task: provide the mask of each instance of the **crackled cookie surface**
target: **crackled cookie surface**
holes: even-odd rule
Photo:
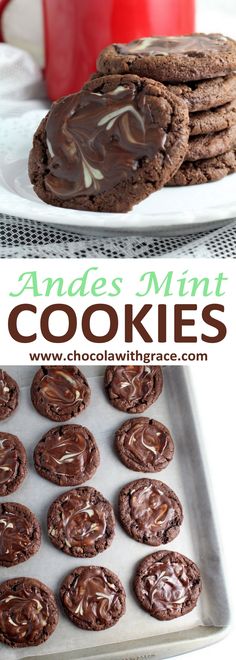
[[[193,113],[201,111],[206,111],[213,108],[217,108],[229,102],[233,101],[236,97],[236,73],[232,73],[228,75],[223,75],[219,77],[210,79],[182,83],[170,84],[167,85],[171,92],[172,92],[186,102],[190,113]]]
[[[190,162],[216,157],[228,152],[231,150],[236,148],[236,123],[229,128],[219,131],[221,132],[210,133],[206,135],[199,135],[191,137],[189,141],[189,146],[185,157],[185,161]]]
[[[234,71],[236,67],[236,42],[221,34],[210,34],[196,33],[191,35],[163,37],[156,36],[141,38],[126,44],[113,44],[108,46],[100,53],[97,63],[98,72],[106,73],[134,73],[140,76],[146,76],[162,82],[171,81],[182,82],[206,79],[228,74]]]
[[[234,100],[219,107],[203,112],[190,113],[190,135],[205,135],[208,133],[213,133],[221,131],[227,129],[236,124],[236,98]],[[236,97],[236,91],[234,96]]]
[[[180,186],[193,185],[217,181],[228,175],[236,172],[236,150],[232,148],[232,150],[217,156],[211,158],[203,159],[191,162],[185,161],[181,166],[179,170],[172,179],[168,182],[167,186]]]

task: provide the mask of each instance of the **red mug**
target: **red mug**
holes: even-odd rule
[[[9,0],[0,0],[0,17],[1,19],[1,14],[2,14],[6,6],[9,2]],[[2,35],[1,24],[1,20],[0,22],[0,41],[3,41]]]
[[[187,34],[194,31],[194,0],[43,0],[45,35],[46,61],[46,68],[45,72],[49,97],[53,100],[73,92],[78,91],[91,74],[96,70],[96,59],[100,51],[107,45],[114,42],[124,43],[137,38],[153,35],[174,35]]]

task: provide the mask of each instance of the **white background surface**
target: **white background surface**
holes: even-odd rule
[[[212,484],[219,524],[219,533],[222,543],[223,552],[225,559],[225,567],[228,578],[229,595],[231,596],[232,612],[232,626],[230,634],[223,640],[217,644],[193,653],[178,656],[178,660],[189,658],[189,660],[231,660],[235,659],[236,639],[236,579],[235,556],[235,528],[231,526],[235,516],[234,502],[235,496],[236,436],[235,431],[235,388],[233,375],[235,368],[235,359],[233,358],[231,364],[228,360],[225,365],[190,367],[196,402],[199,412],[199,417],[202,421],[202,435],[206,448],[208,459],[210,477]]]

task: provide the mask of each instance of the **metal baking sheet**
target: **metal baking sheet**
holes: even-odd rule
[[[194,414],[194,406],[188,376],[188,367],[172,366],[164,369],[164,387],[162,395],[147,411],[148,416],[158,419],[170,428],[175,444],[175,456],[167,469],[151,477],[161,479],[176,491],[183,505],[184,521],[179,536],[165,548],[182,552],[194,560],[200,567],[203,580],[203,590],[197,608],[182,618],[167,622],[158,621],[148,615],[138,604],[132,590],[132,580],[137,562],[156,549],[133,541],[123,530],[117,520],[116,536],[110,548],[91,560],[78,560],[62,553],[48,541],[46,527],[46,515],[50,503],[65,490],[39,477],[34,469],[32,460],[34,447],[44,433],[55,424],[37,414],[31,403],[29,389],[35,369],[28,367],[5,367],[19,384],[21,390],[20,405],[12,417],[0,425],[0,429],[17,434],[26,447],[30,467],[28,476],[20,489],[5,499],[9,501],[17,501],[30,507],[40,520],[43,531],[42,543],[39,553],[25,563],[9,569],[0,567],[1,582],[10,577],[23,576],[35,577],[48,584],[56,594],[63,578],[80,563],[106,566],[117,573],[123,582],[127,595],[127,610],[116,626],[101,632],[84,631],[75,627],[66,617],[60,607],[60,621],[55,633],[44,645],[22,649],[11,649],[4,645],[0,645],[1,660],[17,660],[41,658],[45,660],[129,660],[141,657],[154,657],[160,660],[213,643],[226,634],[230,616],[222,562],[208,481],[208,473],[201,441],[199,423]],[[88,367],[83,369],[90,383],[92,394],[90,406],[75,420],[91,429],[97,440],[101,455],[101,463],[95,475],[88,483],[99,489],[112,503],[116,512],[118,494],[121,487],[133,479],[147,475],[129,470],[120,462],[114,450],[114,432],[129,415],[114,409],[107,400],[103,388],[104,368]]]

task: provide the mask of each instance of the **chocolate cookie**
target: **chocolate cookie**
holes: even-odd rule
[[[174,95],[165,87],[155,81],[128,75],[124,76],[116,75],[102,77],[88,82],[79,93],[71,95],[56,102],[35,133],[32,149],[29,160],[29,175],[37,195],[47,203],[60,207],[101,212],[125,212],[152,193],[162,187],[178,168],[182,161],[186,152],[189,132],[188,113],[185,103]]]
[[[35,515],[25,506],[18,503],[10,502],[0,503],[0,566],[11,567],[27,560],[39,550],[41,539],[41,532],[39,523]]]
[[[113,44],[106,47],[100,54],[97,61],[97,71],[107,74],[122,73],[130,73],[148,77],[161,82],[172,81],[182,82],[212,78],[233,72],[236,67],[236,42],[231,39],[220,34],[207,34],[197,33],[192,35],[166,37],[156,36],[139,39],[126,44]]]
[[[173,457],[174,451],[174,444],[169,430],[162,424],[158,421],[145,417],[140,417],[133,419],[128,419],[118,430],[116,434],[116,446],[119,456],[124,464],[131,470],[146,472],[158,472],[166,468]]]
[[[180,553],[164,551],[159,551],[150,555],[141,561],[136,572],[134,583],[134,588],[138,599],[143,608],[152,616],[160,620],[170,620],[179,617],[188,613],[195,607],[202,588],[200,573],[198,568],[195,563]]]
[[[181,83],[174,85],[168,84],[167,86],[171,92],[178,96],[187,103],[189,112],[194,113],[200,111],[205,111],[212,108],[221,106],[235,99],[236,95],[236,74],[235,73],[207,80],[191,81],[187,83]]]
[[[202,135],[190,138],[189,142],[189,146],[185,157],[185,161],[196,161],[214,157],[225,153],[236,147],[236,124],[229,128],[219,132],[206,135]]]
[[[109,399],[112,405],[122,411],[133,413],[143,412],[158,398],[161,393],[163,385],[162,369],[158,366],[136,366],[130,365],[128,366],[110,366],[106,368],[104,382],[106,391]]]
[[[32,402],[38,412],[42,415],[54,421],[66,421],[80,414],[88,404],[90,400],[90,388],[86,379],[82,372],[75,366],[49,366],[45,367],[41,367],[36,373],[33,380],[31,388],[31,394]]]
[[[49,538],[55,546],[67,554],[77,557],[92,557],[105,550],[111,543],[113,539],[115,531],[115,520],[113,510],[111,505],[100,492],[90,487],[82,487],[77,489],[71,490],[58,497],[51,505],[48,512],[48,530]]]
[[[227,129],[236,124],[236,99],[218,108],[216,108],[203,112],[190,113],[190,136],[201,135],[218,132]]]
[[[165,484],[160,481],[145,478],[136,480],[123,487],[120,493],[119,500],[119,514],[122,525],[129,535],[135,540],[139,542],[154,546],[165,544],[171,541],[178,535],[183,519],[183,513],[181,504],[176,494]]]
[[[168,186],[180,186],[201,184],[216,181],[232,173],[236,172],[236,150],[232,150],[228,152],[213,158],[191,162],[187,162],[183,163],[180,169],[167,185]]]
[[[0,584],[0,642],[4,643],[14,648],[20,648],[40,645],[48,639],[56,627],[58,622],[59,614],[54,595],[50,589],[38,580],[25,577],[18,577],[6,581]]]
[[[97,566],[90,566],[82,567],[80,566],[67,576],[61,585],[60,594],[62,604],[67,615],[76,626],[83,629],[99,631],[110,627],[116,624],[120,617],[125,613],[126,607],[126,595],[122,584],[116,574],[106,568]]]
[[[6,496],[15,491],[20,485],[26,476],[27,470],[27,459],[24,447],[20,441],[16,436],[9,433],[0,432],[0,496]]]
[[[13,411],[14,411],[18,404],[19,393],[19,389],[17,384],[15,380],[4,370],[0,369],[0,421],[1,421],[9,417]]]
[[[39,475],[52,482],[62,486],[67,486],[80,485],[92,477],[96,470],[100,462],[100,457],[98,448],[93,435],[87,428],[77,425],[70,424],[62,426],[54,427],[47,432],[36,446],[34,453],[34,461],[35,467]]]

